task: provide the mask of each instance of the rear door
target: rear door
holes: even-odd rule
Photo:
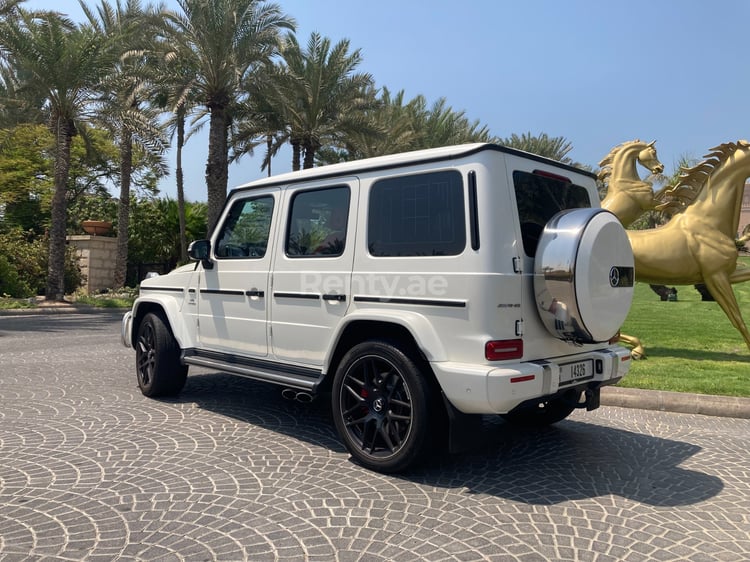
[[[287,223],[279,234],[279,246],[274,265],[271,308],[272,353],[280,360],[314,366],[322,365],[332,332],[346,312],[351,299],[351,275],[354,253],[355,221],[358,192],[358,181],[355,177],[290,187],[285,196],[283,214]]]

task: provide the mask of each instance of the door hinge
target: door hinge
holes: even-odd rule
[[[514,272],[518,274],[522,273],[522,259],[519,257],[513,257],[513,268]]]
[[[516,320],[515,325],[515,333],[517,337],[523,336],[524,330],[524,322],[521,318],[520,320]]]

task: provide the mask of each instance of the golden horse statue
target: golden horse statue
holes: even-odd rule
[[[678,183],[665,193],[664,212],[673,213],[668,223],[652,229],[627,231],[634,254],[636,280],[656,284],[687,285],[704,283],[716,301],[750,348],[750,333],[743,319],[731,285],[750,280],[750,269],[738,262],[738,250],[735,243],[745,183],[750,174],[750,142],[743,140],[722,144],[712,149],[703,162],[693,167],[684,169]],[[645,355],[638,338],[626,337],[622,340],[635,346],[632,353],[634,358]]]
[[[601,202],[601,206],[616,215],[625,228],[638,218],[643,212],[655,209],[659,203],[663,190],[656,194],[653,192],[651,184],[641,179],[638,173],[637,164],[641,164],[653,174],[661,174],[665,168],[658,160],[654,141],[647,143],[637,140],[633,140],[614,147],[606,157],[599,163],[600,168],[598,179],[607,186],[607,195]]]

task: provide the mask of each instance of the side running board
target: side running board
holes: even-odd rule
[[[244,358],[229,354],[191,349],[183,350],[181,359],[184,364],[204,367],[215,370],[223,371],[261,381],[273,383],[286,387],[307,391],[313,393],[324,376],[320,370],[284,364],[261,360]]]

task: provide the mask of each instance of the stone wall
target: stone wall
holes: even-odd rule
[[[67,238],[68,242],[75,247],[79,258],[79,263],[84,278],[83,289],[89,295],[98,293],[99,291],[113,287],[117,245],[117,238],[113,237],[90,235],[72,235]]]

